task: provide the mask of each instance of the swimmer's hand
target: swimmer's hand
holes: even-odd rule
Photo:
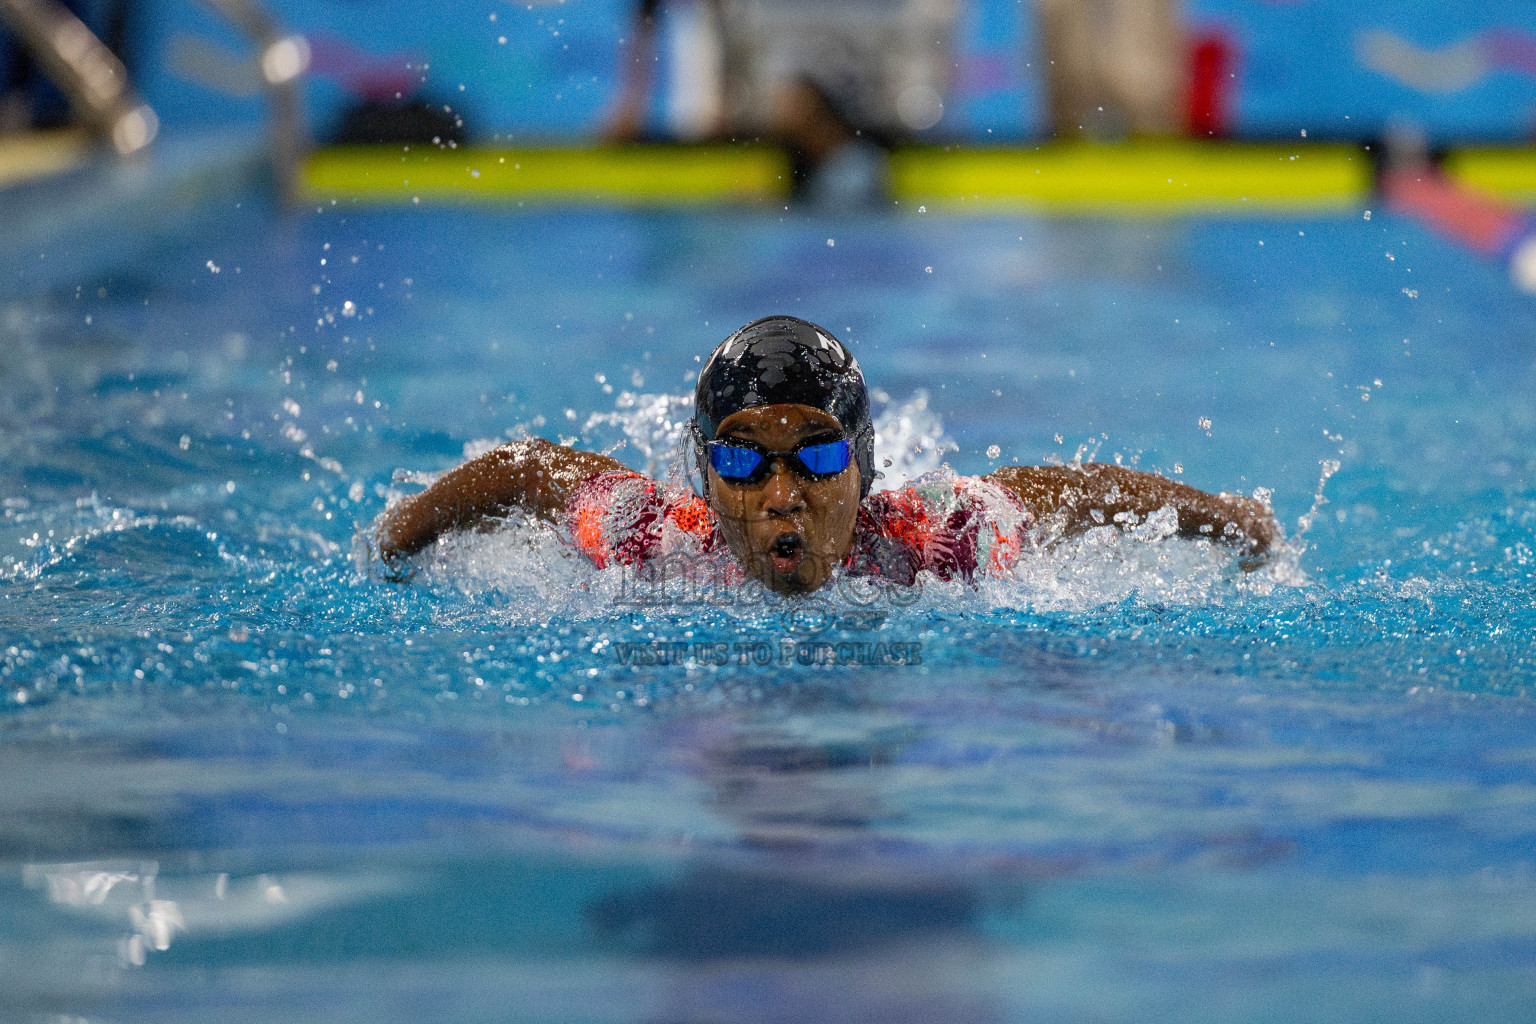
[[[1076,536],[1096,526],[1114,524],[1127,525],[1132,516],[1137,523],[1164,507],[1172,507],[1177,513],[1179,536],[1189,538],[1205,537],[1230,546],[1242,556],[1240,566],[1249,572],[1263,564],[1281,533],[1270,509],[1262,502],[1239,495],[1208,493],[1152,473],[1142,472],[1115,465],[1088,463],[1077,466],[1003,467],[987,477],[1014,492],[1041,521],[1053,517],[1061,526],[1061,537]]]
[[[376,549],[384,562],[395,562],[422,549],[444,533],[474,525],[520,510],[549,521],[558,520],[574,487],[597,473],[624,468],[621,463],[608,457],[534,439],[503,445],[455,468],[418,494],[408,496],[385,513],[376,533]]]

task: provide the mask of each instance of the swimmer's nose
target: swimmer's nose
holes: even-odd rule
[[[769,515],[780,516],[788,515],[805,510],[805,505],[799,479],[781,460],[775,460],[765,484],[764,499],[764,509]]]

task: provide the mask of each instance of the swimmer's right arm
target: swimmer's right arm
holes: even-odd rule
[[[406,557],[429,545],[441,534],[520,510],[550,521],[557,521],[572,491],[582,482],[602,472],[625,469],[622,463],[606,456],[557,445],[539,438],[506,444],[473,459],[448,472],[423,491],[402,500],[386,513],[376,535],[378,553],[387,561]]]

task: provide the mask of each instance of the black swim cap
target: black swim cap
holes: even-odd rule
[[[694,421],[701,441],[713,440],[722,420],[743,409],[779,404],[807,405],[832,415],[854,442],[854,455],[861,474],[861,497],[868,494],[875,478],[869,400],[862,372],[852,353],[826,329],[796,317],[781,315],[762,318],[737,330],[722,343],[706,362],[697,380]]]

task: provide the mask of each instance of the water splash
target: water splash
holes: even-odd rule
[[[877,388],[871,392],[875,432],[875,462],[883,477],[875,482],[874,490],[897,490],[926,474],[939,470],[945,453],[959,451],[958,445],[944,436],[942,418],[928,406],[929,394],[920,388],[911,398],[899,402]]]
[[[1327,482],[1341,467],[1340,461],[1335,459],[1320,460],[1320,476],[1309,511],[1298,518],[1298,529],[1293,544],[1301,544],[1304,540],[1305,535],[1313,525],[1320,510],[1328,501],[1324,493]]]
[[[606,431],[618,430],[630,450],[638,453],[645,462],[636,468],[649,475],[656,476],[673,460],[681,444],[687,423],[693,412],[693,396],[662,394],[638,394],[623,390],[616,399],[614,412],[590,414],[583,426],[583,435],[601,438]]]
[[[1323,501],[1323,486],[1339,464],[1330,461],[1325,467],[1311,511],[1300,519],[1295,539],[1276,544],[1266,562],[1245,571],[1228,548],[1208,540],[1174,541],[1178,521],[1173,508],[1160,509],[1129,530],[1106,524],[1067,540],[1043,539],[1007,575],[965,583],[945,583],[924,576],[923,597],[910,602],[930,613],[967,614],[1003,609],[1026,612],[1075,612],[1121,604],[1207,606],[1309,584],[1300,564],[1305,535]],[[599,572],[549,525],[514,515],[490,530],[461,532],[443,537],[413,562],[416,583],[440,593],[452,593],[510,623],[589,622],[632,612],[624,600],[625,571]],[[664,476],[675,486],[687,486],[681,449],[692,401],[690,396],[625,392],[616,397],[614,411],[590,414],[583,424],[581,442],[587,448],[623,443],[642,458],[645,472]],[[884,471],[877,489],[893,489],[956,475],[942,458],[959,447],[945,435],[941,416],[929,407],[929,395],[921,389],[903,401],[873,391],[877,463]],[[361,571],[379,578],[379,566],[365,543],[378,521],[361,532],[353,554]],[[429,483],[442,474],[396,471],[395,482]],[[498,441],[467,443],[466,458],[491,449]],[[1083,446],[1070,464],[1092,459],[1094,450]],[[1261,488],[1254,496],[1268,505],[1268,493]],[[391,489],[390,505],[404,493]]]
[[[1305,585],[1306,580],[1300,569],[1300,561],[1307,549],[1306,535],[1315,523],[1321,508],[1328,503],[1325,493],[1327,482],[1341,467],[1340,461],[1335,459],[1320,460],[1319,478],[1309,510],[1298,518],[1296,533],[1289,541],[1283,541],[1276,545],[1276,567],[1289,567],[1281,582],[1297,586]],[[1269,493],[1261,488],[1253,495],[1268,506]]]

